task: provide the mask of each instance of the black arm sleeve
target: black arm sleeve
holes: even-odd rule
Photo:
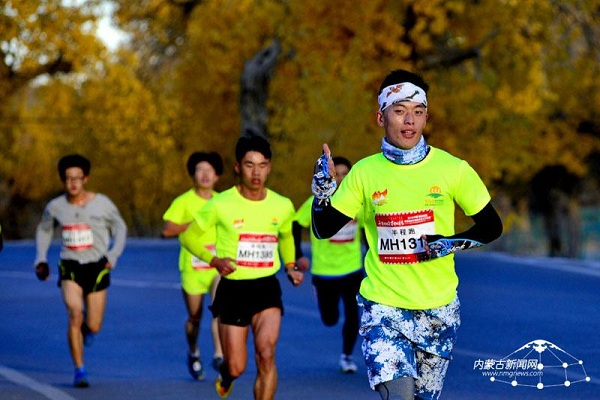
[[[503,225],[500,217],[490,201],[480,212],[472,216],[474,224],[469,230],[448,237],[448,239],[466,239],[475,241],[484,244],[488,244],[502,235]]]
[[[332,206],[330,202],[326,202],[325,205],[317,203],[316,199],[312,207],[312,229],[315,236],[320,239],[324,239],[332,237],[334,235],[352,219],[339,211]]]
[[[301,248],[302,236],[302,231],[303,227],[296,221],[294,221],[292,225],[292,231],[294,239],[296,260],[304,256]]]

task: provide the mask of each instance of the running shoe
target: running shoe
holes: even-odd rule
[[[217,395],[221,398],[227,398],[230,394],[232,390],[233,386],[233,382],[230,383],[228,387],[223,385],[223,381],[221,375],[219,374],[216,379],[215,383],[215,387]]]
[[[89,384],[86,371],[84,367],[80,367],[75,369],[74,386],[74,387],[79,388],[85,388],[89,387]]]
[[[214,370],[218,372],[220,367],[223,363],[224,359],[222,356],[215,356],[212,361],[212,366]]]
[[[196,380],[203,380],[205,377],[205,372],[199,357],[200,357],[199,353],[191,354],[188,352],[187,360],[189,373],[190,373],[192,377]]]
[[[82,331],[84,345],[87,347],[91,347],[93,345],[95,338],[95,334],[91,332],[86,322],[84,322],[81,327],[81,333]]]
[[[357,370],[357,366],[352,359],[352,356],[344,354],[341,354],[339,362],[339,367],[341,372],[346,374],[355,373]]]

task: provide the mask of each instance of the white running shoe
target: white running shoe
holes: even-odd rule
[[[352,361],[352,356],[344,354],[341,354],[339,361],[339,367],[341,372],[346,374],[355,373],[357,370],[357,366],[353,360]]]
[[[187,357],[188,369],[190,373],[193,378],[200,381],[205,378],[205,372],[202,364],[200,360],[200,355],[198,351],[194,354],[190,354],[188,351]]]

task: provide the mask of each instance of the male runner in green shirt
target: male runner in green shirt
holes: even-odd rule
[[[193,379],[204,380],[205,372],[200,357],[199,349],[197,345],[203,308],[203,299],[205,294],[210,292],[214,296],[219,279],[218,272],[203,261],[194,256],[182,247],[179,256],[179,268],[181,275],[181,283],[184,300],[188,314],[185,326],[185,333],[188,346],[187,359],[188,369]],[[195,213],[199,210],[216,194],[214,187],[223,171],[223,164],[220,155],[215,152],[194,152],[189,157],[187,163],[187,170],[194,183],[194,187],[174,199],[170,206],[163,215],[164,225],[162,233],[163,237],[175,237],[185,230],[191,222]],[[218,334],[217,319],[213,318],[211,329],[214,349],[213,366],[216,370],[222,361],[222,352]],[[215,243],[215,229],[210,229],[201,240],[206,245],[208,250],[214,251]]]
[[[325,144],[313,181],[313,232],[319,238],[330,237],[360,211],[364,213],[366,238],[369,246],[365,259],[366,278],[362,282],[358,299],[362,312],[360,333],[363,338],[362,348],[371,388],[378,391],[382,399],[439,399],[460,320],[457,292],[458,278],[455,272],[453,255],[455,251],[481,246],[498,238],[502,231],[502,223],[490,200],[490,196],[483,182],[468,163],[426,143],[423,134],[428,116],[427,85],[419,75],[403,70],[395,70],[385,78],[380,88],[378,99],[377,123],[385,132],[381,152],[358,161],[336,191],[330,150]],[[456,234],[454,228],[455,204],[474,220],[474,225],[466,231]]]
[[[233,387],[233,381],[245,371],[247,359],[247,341],[250,326],[253,332],[257,373],[254,387],[254,398],[266,400],[274,397],[277,384],[277,373],[275,359],[275,350],[279,335],[283,308],[281,297],[281,288],[275,275],[280,268],[280,257],[283,261],[289,279],[295,287],[303,281],[303,272],[295,265],[295,252],[292,226],[295,210],[290,200],[266,188],[266,182],[271,170],[271,151],[269,143],[260,136],[243,136],[237,142],[235,151],[236,159],[234,167],[240,179],[238,184],[214,197],[194,216],[194,220],[180,238],[181,244],[194,255],[202,259],[218,270],[222,277],[212,306],[213,315],[218,318],[220,337],[224,355],[224,360],[215,384],[217,394],[222,398],[228,397]],[[199,235],[216,227],[216,256],[204,247]]]

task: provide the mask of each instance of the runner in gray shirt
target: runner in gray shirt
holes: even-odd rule
[[[59,228],[62,241],[59,266],[59,285],[62,291],[62,297],[68,312],[68,339],[71,356],[75,367],[74,387],[89,387],[83,356],[83,345],[91,345],[102,324],[106,305],[106,290],[110,284],[110,270],[115,267],[117,259],[124,250],[127,228],[117,208],[106,195],[87,191],[84,186],[88,181],[91,166],[89,160],[78,154],[62,157],[58,164],[58,171],[66,193],[48,202],[36,232],[36,254],[35,267],[37,278],[43,281],[48,280],[50,271],[47,261],[47,253],[54,236],[55,228]]]

